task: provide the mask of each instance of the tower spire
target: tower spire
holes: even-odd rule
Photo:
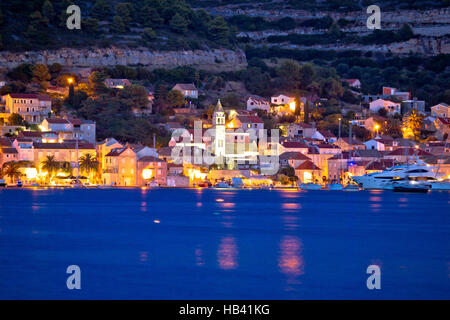
[[[223,111],[222,105],[220,101],[220,99],[219,97],[216,107],[216,111]]]

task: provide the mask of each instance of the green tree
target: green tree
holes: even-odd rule
[[[145,41],[146,41],[150,42],[156,39],[156,35],[155,31],[151,28],[146,28],[143,30],[142,37]]]
[[[92,8],[91,15],[92,17],[104,20],[108,20],[109,17],[111,13],[111,7],[108,0],[97,0]]]
[[[42,6],[42,9],[41,9],[43,17],[44,17],[50,21],[52,20],[55,14],[54,9],[52,4],[49,0],[45,0]]]
[[[38,83],[41,87],[42,89],[46,89],[50,83],[48,82],[51,78],[51,76],[47,67],[45,64],[38,64],[33,67],[33,79],[32,77],[33,82]]]
[[[418,113],[417,112],[417,111],[413,109],[409,115],[404,121],[403,124],[402,129],[404,133],[404,137],[407,138],[412,138],[417,141],[419,140],[423,123],[423,116]]]
[[[8,120],[8,124],[10,125],[21,126],[25,126],[26,124],[26,123],[21,115],[16,113],[12,113],[9,117]]]
[[[98,29],[99,23],[98,19],[92,18],[87,18],[82,20],[82,28],[84,28],[88,33],[93,34],[98,33]]]
[[[93,173],[97,172],[99,167],[99,162],[98,162],[96,157],[89,153],[85,153],[87,154],[82,155],[79,160],[79,167],[81,171],[82,172],[88,175],[88,176],[91,180]]]
[[[50,39],[47,32],[48,20],[47,18],[42,16],[41,12],[37,11],[31,13],[29,17],[30,22],[27,31],[23,34],[32,41],[37,44],[48,44],[50,41]]]
[[[396,39],[399,41],[406,41],[414,37],[414,34],[412,29],[409,24],[405,23],[404,23],[400,29],[398,31],[396,35]]]
[[[176,106],[180,106],[184,105],[185,101],[184,96],[180,91],[176,90],[172,90],[167,93],[167,95],[166,100],[169,106],[173,107]]]
[[[298,70],[298,77],[302,88],[307,88],[312,82],[315,76],[316,72],[314,66],[310,63],[305,63],[300,66]]]
[[[341,38],[342,34],[342,33],[338,24],[334,23],[333,23],[330,28],[329,27],[328,33],[333,39],[337,39]]]
[[[230,31],[226,21],[221,17],[216,17],[210,21],[207,25],[207,28],[209,36],[211,40],[216,41],[221,44],[227,44],[229,43]]]
[[[186,32],[189,24],[189,21],[184,18],[183,16],[178,13],[176,13],[169,22],[169,25],[172,31],[183,34]]]
[[[139,15],[141,23],[145,26],[155,28],[159,26],[164,23],[164,19],[160,16],[158,12],[154,7],[150,5],[147,5],[143,7],[144,8],[140,11],[140,15]]]
[[[134,13],[135,9],[133,4],[128,2],[124,3],[118,3],[115,7],[115,15],[121,17],[128,28],[129,25],[133,20]]]
[[[59,170],[60,166],[59,162],[55,160],[55,156],[53,155],[48,155],[45,160],[41,162],[41,169],[46,172],[47,172],[48,179],[50,180],[56,175],[58,170]]]
[[[8,177],[12,183],[13,183],[23,175],[21,171],[20,170],[20,164],[17,162],[13,161],[9,161],[9,162],[4,163],[3,168],[2,166],[3,175]]]
[[[89,93],[89,95],[95,95],[106,92],[107,88],[104,82],[106,78],[106,74],[103,72],[97,71],[95,71],[90,74],[88,81]]]
[[[118,15],[115,15],[113,18],[113,22],[110,28],[111,30],[112,31],[116,33],[125,33],[128,29],[127,25],[124,21],[122,17]]]

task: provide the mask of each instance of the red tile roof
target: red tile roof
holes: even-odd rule
[[[42,136],[42,132],[36,131],[21,131],[18,135],[19,137],[32,138],[41,138]]]
[[[156,157],[150,156],[145,156],[136,161],[141,162],[165,162],[165,161]]]
[[[308,160],[299,165],[295,170],[320,170],[320,168],[316,166],[313,162]]]
[[[305,143],[301,142],[283,142],[282,146],[288,149],[291,148],[303,148],[307,149],[308,147]]]
[[[366,167],[365,170],[377,170],[381,171],[393,166],[394,165],[394,161],[389,159],[382,159],[384,160],[370,162]]]
[[[420,149],[412,148],[399,148],[397,149],[392,151],[386,154],[389,156],[431,156],[432,154],[427,152]]]
[[[76,142],[72,142],[52,143],[42,143],[34,142],[33,145],[34,149],[76,149]],[[80,141],[78,144],[78,148],[81,149],[96,149],[95,146],[91,143]]]
[[[70,123],[67,119],[59,118],[48,118],[46,119],[48,123],[55,124],[70,124]]]
[[[299,152],[284,152],[278,157],[282,160],[310,160],[310,158],[303,154]]]
[[[13,93],[9,94],[12,97],[10,98],[21,99],[37,99],[45,101],[51,101],[51,99],[49,96],[45,95],[34,94],[18,93]]]

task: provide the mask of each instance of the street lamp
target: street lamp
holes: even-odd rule
[[[376,131],[376,136],[378,136],[378,130],[380,129],[380,125],[376,124],[374,127],[374,128]]]

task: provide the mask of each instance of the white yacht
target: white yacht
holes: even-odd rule
[[[441,190],[448,189],[450,186],[448,182],[442,181],[443,175],[436,172],[436,168],[428,165],[423,162],[419,161],[417,163],[408,165],[400,165],[389,168],[384,171],[367,174],[360,176],[356,176],[352,178],[359,186],[365,189],[387,189],[392,190],[397,183],[405,182],[407,180],[411,181],[411,180],[430,185],[430,189]]]

